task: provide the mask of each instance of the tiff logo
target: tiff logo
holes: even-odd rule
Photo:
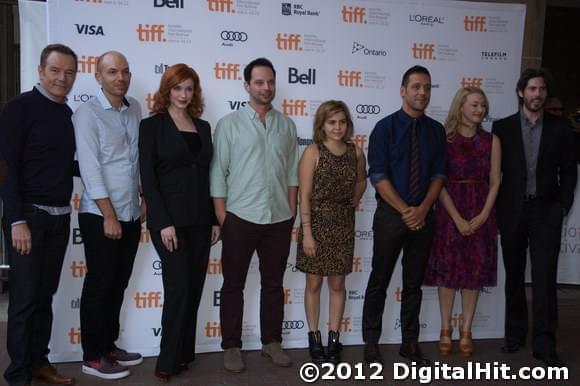
[[[355,135],[353,135],[350,139],[351,141],[361,149],[365,149],[365,145],[367,141],[367,135],[359,134]]]
[[[207,0],[208,6],[208,10],[211,12],[232,13],[236,12],[233,9],[232,4],[233,6],[233,0]]]
[[[166,40],[164,35],[165,29],[165,24],[153,24],[151,25],[147,24],[141,25],[143,24],[139,24],[136,30],[139,43],[140,42],[165,42]]]
[[[484,16],[465,16],[464,21],[464,25],[465,31],[472,32],[485,32],[487,31],[486,26],[486,17]]]
[[[412,50],[412,54],[414,59],[435,60],[434,51],[434,44],[430,43],[413,43]]]
[[[339,332],[350,332],[351,330],[351,318],[349,317],[343,317],[338,328]],[[328,322],[327,325],[330,330],[330,322]]]
[[[343,6],[341,11],[342,17],[343,22],[347,23],[362,24],[367,24],[367,21],[365,17],[366,13],[366,8],[361,7]]]
[[[105,36],[104,31],[102,26],[100,25],[75,24],[76,28],[78,34],[91,35],[98,35]]]
[[[96,65],[99,58],[99,56],[88,56],[82,55],[78,60],[77,72],[84,73],[95,73],[96,71]]]
[[[282,113],[288,116],[307,116],[308,114],[306,111],[306,100],[300,99],[293,100],[291,99],[283,99],[281,106],[282,110]]]
[[[86,274],[88,271],[87,267],[84,261],[80,260],[80,261],[73,260],[70,266],[71,276],[74,278],[84,278]]]
[[[148,111],[153,111],[154,102],[154,98],[153,94],[149,93],[147,93],[145,99],[146,104]]]
[[[277,49],[279,50],[298,51],[302,51],[301,40],[301,34],[285,34],[277,33],[275,40]]]
[[[221,275],[223,271],[222,270],[222,264],[221,259],[211,259],[208,263],[207,272],[207,274],[212,275]]]
[[[204,328],[206,337],[220,337],[222,336],[221,331],[221,325],[217,322],[206,322],[205,326]]]
[[[481,88],[483,82],[483,78],[475,77],[463,77],[461,80],[460,84],[462,88],[469,87],[474,87]]]
[[[150,292],[137,292],[133,298],[135,303],[135,307],[138,309],[149,308],[162,308],[163,304],[161,302],[161,291],[152,291]]]
[[[361,265],[361,257],[354,257],[353,259],[352,272],[358,273],[356,272],[362,272]]]
[[[346,70],[339,70],[337,77],[338,83],[339,86],[348,87],[363,87],[362,80],[362,71]]]
[[[171,8],[184,8],[184,0],[154,0],[152,5],[156,8],[164,7]]]
[[[290,304],[292,304],[292,300],[291,298],[292,294],[292,290],[289,288],[284,288],[283,292],[284,296],[284,303],[285,305]]]
[[[396,287],[394,295],[395,295],[395,301],[399,303],[402,301],[402,291],[400,287]]]
[[[220,63],[216,62],[213,68],[215,78],[219,80],[241,80],[240,71],[240,64],[228,63]]]
[[[454,328],[459,328],[462,326],[464,318],[462,313],[455,313],[451,318],[451,323]]]
[[[69,343],[77,345],[81,343],[81,332],[80,328],[77,328],[71,327],[68,333],[69,339]]]

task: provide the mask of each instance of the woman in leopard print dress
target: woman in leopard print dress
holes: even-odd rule
[[[354,132],[351,116],[347,106],[342,101],[326,101],[318,108],[314,121],[314,142],[305,149],[299,165],[300,205],[301,228],[298,247],[297,268],[306,273],[305,305],[306,315],[309,327],[309,344],[312,360],[317,362],[326,361],[340,362],[339,326],[343,315],[345,300],[345,276],[352,271],[354,244],[355,206],[359,201],[366,187],[365,159],[362,151],[349,141]],[[327,276],[330,303],[328,352],[324,353],[318,328],[320,309],[320,293],[324,275]]]

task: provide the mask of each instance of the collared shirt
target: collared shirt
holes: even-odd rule
[[[540,142],[543,128],[543,111],[538,117],[535,123],[532,123],[527,117],[522,109],[520,109],[520,115],[521,129],[527,168],[526,193],[528,195],[536,195],[536,169],[538,158]]]
[[[211,165],[210,178],[211,197],[226,198],[226,210],[247,221],[259,224],[270,224],[288,220],[293,216],[288,199],[288,187],[298,186],[297,168],[298,160],[297,135],[295,125],[292,120],[273,108],[266,115],[266,126],[262,124],[256,111],[248,105],[224,117],[217,124],[214,139],[214,154]]]
[[[383,180],[389,180],[393,185],[400,196],[408,205],[418,206],[424,199],[431,181],[437,178],[446,178],[447,172],[447,158],[445,129],[440,123],[424,115],[416,119],[419,139],[420,177],[420,195],[412,196],[409,191],[410,149],[411,129],[414,119],[401,109],[377,122],[370,136],[368,149],[369,177],[373,185]],[[377,192],[376,196],[377,200],[383,200]]]
[[[78,108],[73,115],[73,119],[81,177],[85,188],[81,200],[79,212],[103,215],[94,200],[106,198],[110,199],[119,221],[132,221],[139,218],[139,192],[138,135],[141,116],[141,109],[139,104],[134,98],[126,97],[123,105],[119,110],[113,107],[100,89],[96,96]]]

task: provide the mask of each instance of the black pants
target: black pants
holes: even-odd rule
[[[222,266],[224,279],[220,297],[220,318],[222,333],[222,349],[241,347],[241,340],[244,302],[243,293],[250,262],[254,252],[258,253],[261,285],[260,300],[260,328],[262,344],[282,341],[281,333],[284,310],[283,278],[286,267],[290,247],[291,231],[294,219],[272,224],[255,224],[242,219],[228,212],[222,228]]]
[[[188,363],[194,360],[197,319],[197,314],[201,298],[206,275],[209,257],[211,232],[211,226],[177,227],[176,232],[179,247],[171,253],[162,243],[160,232],[151,232],[151,238],[156,250],[162,260],[162,275],[164,291],[164,298],[162,318],[162,334],[159,357],[157,361],[156,370],[171,374],[177,373],[180,363]]]
[[[501,240],[503,259],[506,273],[505,290],[506,302],[505,325],[505,341],[516,343],[525,340],[528,330],[528,319],[527,304],[524,283],[526,262],[527,258],[526,251],[529,245],[532,281],[533,333],[533,351],[540,353],[551,353],[555,351],[555,336],[557,324],[557,268],[561,236],[562,221],[563,217],[561,204],[552,201],[548,202],[538,199],[525,202],[516,230],[512,232],[502,231]]]
[[[11,224],[3,223],[6,240],[6,245],[10,260],[10,283],[7,334],[7,349],[11,362],[4,375],[7,382],[12,386],[31,382],[31,369],[47,363],[48,346],[50,339],[53,319],[52,308],[53,296],[57,289],[70,232],[70,215],[53,216],[39,209],[27,205],[25,209],[25,219],[31,232],[32,246],[30,254],[22,256],[12,248],[11,231]]]
[[[424,227],[417,231],[411,231],[404,223],[399,212],[387,204],[379,202],[373,221],[373,230],[374,240],[373,247],[372,270],[369,277],[364,299],[362,327],[363,331],[363,340],[367,343],[378,343],[382,329],[382,319],[385,303],[387,288],[400,253],[403,249],[403,287],[400,317],[403,343],[417,343],[420,329],[419,318],[422,296],[421,287],[434,233],[434,216],[431,209],[426,218]]]
[[[128,284],[139,243],[141,231],[140,221],[120,222],[122,229],[122,239],[114,240],[104,236],[103,217],[89,213],[80,213],[78,217],[80,230],[83,238],[87,270],[82,289],[80,313],[81,331],[81,339],[83,351],[83,361],[96,360],[115,349],[114,342],[119,338],[119,317],[125,290]]]

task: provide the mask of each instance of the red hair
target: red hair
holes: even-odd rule
[[[162,75],[159,88],[154,97],[153,112],[156,113],[167,112],[168,108],[170,105],[170,93],[172,88],[187,79],[192,79],[194,90],[191,102],[188,106],[187,109],[190,115],[197,118],[202,115],[204,107],[199,77],[195,70],[183,63],[179,63],[172,66],[165,71]]]

